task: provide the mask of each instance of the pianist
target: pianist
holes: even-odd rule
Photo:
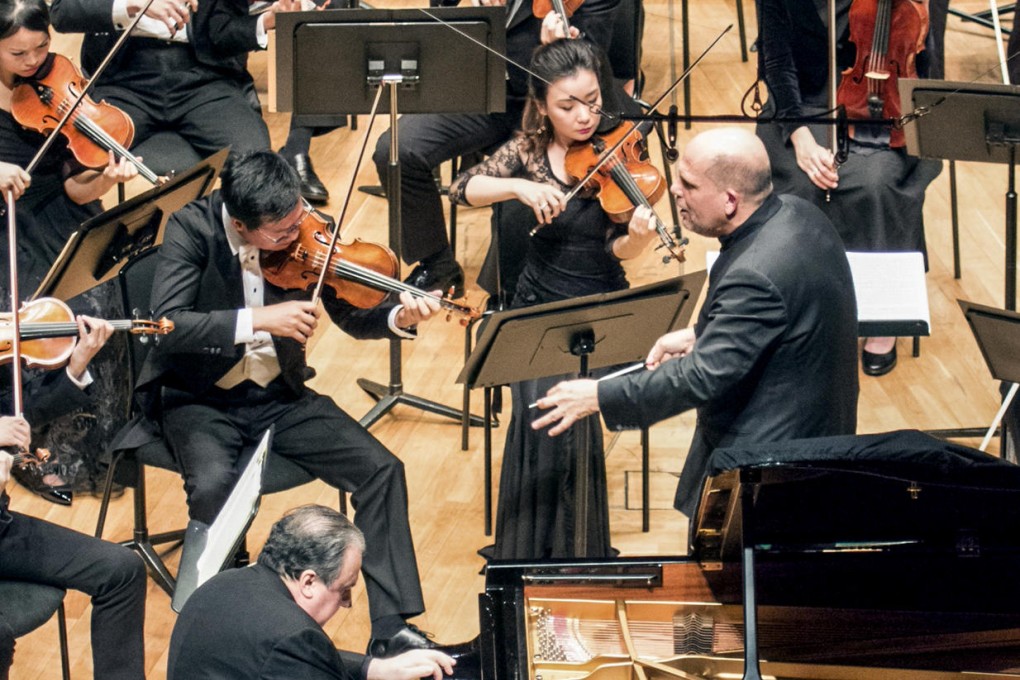
[[[351,607],[351,590],[357,582],[365,545],[361,532],[341,514],[324,506],[308,505],[292,510],[275,524],[255,566],[222,572],[196,590],[180,613],[171,638],[167,676],[169,680],[348,680],[411,680],[430,676],[437,680],[452,673],[455,660],[436,649],[416,649],[385,659],[338,651],[322,628],[341,607]]]
[[[695,407],[698,421],[677,490],[675,507],[690,517],[697,508],[709,456],[716,447],[855,433],[858,390],[856,307],[851,275],[838,232],[820,210],[798,197],[773,195],[769,161],[763,144],[750,132],[729,128],[706,131],[692,139],[676,166],[676,180],[671,188],[685,226],[696,234],[719,239],[721,252],[711,271],[708,292],[696,325],[661,337],[645,360],[649,370],[598,383],[591,380],[565,381],[552,388],[537,404],[548,411],[532,424],[536,430],[553,425],[548,434],[556,436],[580,418],[599,411],[610,429],[640,428]]]

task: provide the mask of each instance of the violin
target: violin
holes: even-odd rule
[[[61,129],[75,158],[85,167],[96,169],[107,166],[109,152],[113,151],[117,157],[128,159],[138,169],[139,174],[155,186],[166,180],[158,176],[128,151],[134,137],[134,126],[130,117],[122,110],[104,101],[97,103],[87,95],[71,116],[68,124]],[[12,92],[11,112],[16,121],[24,127],[48,136],[88,83],[70,60],[56,53],[50,53],[38,72],[30,79],[21,79]]]
[[[584,0],[541,0],[533,0],[532,5],[532,15],[539,19],[543,19],[551,12],[555,11],[563,21],[565,34],[569,37],[570,33],[570,28],[568,20],[583,3]]]
[[[923,49],[928,30],[928,13],[926,0],[853,0],[849,15],[850,41],[856,45],[856,56],[854,66],[844,71],[837,93],[837,102],[845,106],[848,116],[857,119],[880,118],[900,118],[901,104],[898,93],[898,78],[917,78],[916,55]],[[905,136],[901,129],[893,127],[890,132],[889,146],[895,148],[905,147]],[[871,126],[861,126],[852,133],[858,140],[867,135]]]
[[[331,287],[338,299],[342,299],[356,307],[364,309],[374,307],[383,301],[389,293],[411,292],[415,297],[436,300],[448,313],[447,320],[455,313],[462,316],[460,323],[465,326],[482,315],[480,310],[456,303],[446,297],[437,296],[393,278],[398,268],[395,253],[385,246],[356,239],[351,243],[337,243],[330,258],[331,223],[306,205],[307,215],[299,226],[300,234],[286,251],[261,251],[260,262],[264,278],[277,287],[287,290],[301,289],[312,290],[328,259],[329,266],[324,283]]]
[[[21,355],[27,367],[53,368],[61,365],[67,361],[73,351],[79,331],[74,314],[64,302],[54,298],[40,298],[23,304],[18,314],[21,343]],[[119,320],[109,321],[115,330],[142,335],[166,335],[174,329],[173,321],[162,319],[158,321],[144,320]],[[13,359],[13,325],[11,313],[0,313],[0,365]]]
[[[624,122],[606,134],[596,134],[587,142],[572,145],[565,156],[566,173],[580,184],[571,194],[582,186],[594,186],[601,206],[613,222],[624,224],[630,220],[637,206],[652,207],[664,194],[666,187],[664,177],[644,153],[642,140],[634,123]],[[655,225],[661,244],[669,253],[664,262],[674,259],[681,263],[685,261],[684,243],[677,244],[662,221],[653,211]]]

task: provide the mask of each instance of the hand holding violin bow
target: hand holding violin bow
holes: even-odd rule
[[[171,35],[175,35],[177,31],[183,28],[190,20],[192,14],[198,10],[198,0],[153,0],[144,14],[165,24],[170,31]],[[145,0],[127,0],[127,13],[130,18],[134,18],[145,6]]]
[[[21,168],[14,164],[4,162],[0,162],[0,191],[5,196],[9,191],[12,192],[15,200],[19,199],[24,193],[31,183],[31,176]]]

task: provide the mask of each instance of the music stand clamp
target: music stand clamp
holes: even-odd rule
[[[388,106],[380,104],[382,110],[388,109],[391,135],[386,183],[389,206],[389,245],[397,257],[399,279],[401,254],[401,176],[398,131],[398,92],[403,94],[405,113],[487,113],[505,110],[505,71],[501,62],[467,39],[451,40],[452,30],[418,10],[371,10],[349,9],[333,11],[287,12],[278,17],[277,75],[281,110],[292,110],[295,115],[333,115],[369,112],[376,88],[389,88]],[[378,402],[359,422],[367,428],[400,403],[461,422],[462,411],[405,392],[402,383],[401,339],[389,340],[390,379],[387,385],[361,378],[357,384]],[[497,7],[465,9],[433,8],[431,12],[502,54],[505,50],[505,9]],[[469,424],[481,427],[483,419],[470,415]]]
[[[706,271],[697,272],[643,286],[607,294],[599,294],[495,313],[488,316],[483,330],[457,381],[470,387],[491,387],[580,371],[581,375],[587,375],[590,370],[643,360],[649,349],[661,335],[688,324],[706,277]],[[587,516],[588,450],[586,424],[578,426],[577,469],[578,488],[575,492],[575,547],[576,557],[586,556],[587,525],[578,519]],[[485,392],[485,532],[491,534],[492,497],[490,391]]]

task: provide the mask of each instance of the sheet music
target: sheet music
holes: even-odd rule
[[[205,549],[197,561],[198,578],[196,588],[220,571],[230,557],[239,538],[246,530],[257,509],[257,504],[261,494],[263,468],[269,448],[270,432],[266,431],[247,466],[239,478],[228,499],[208,531]]]
[[[874,253],[848,252],[847,256],[853,277],[858,309],[859,321],[922,321],[929,330],[931,326],[923,257],[920,252]]]
[[[853,278],[859,322],[868,323],[920,322],[930,331],[931,324],[923,257],[920,252],[875,253],[869,252],[848,252],[847,257]],[[719,255],[719,251],[707,251],[706,256],[706,267],[710,271]],[[915,334],[914,329],[910,329],[907,334]]]

